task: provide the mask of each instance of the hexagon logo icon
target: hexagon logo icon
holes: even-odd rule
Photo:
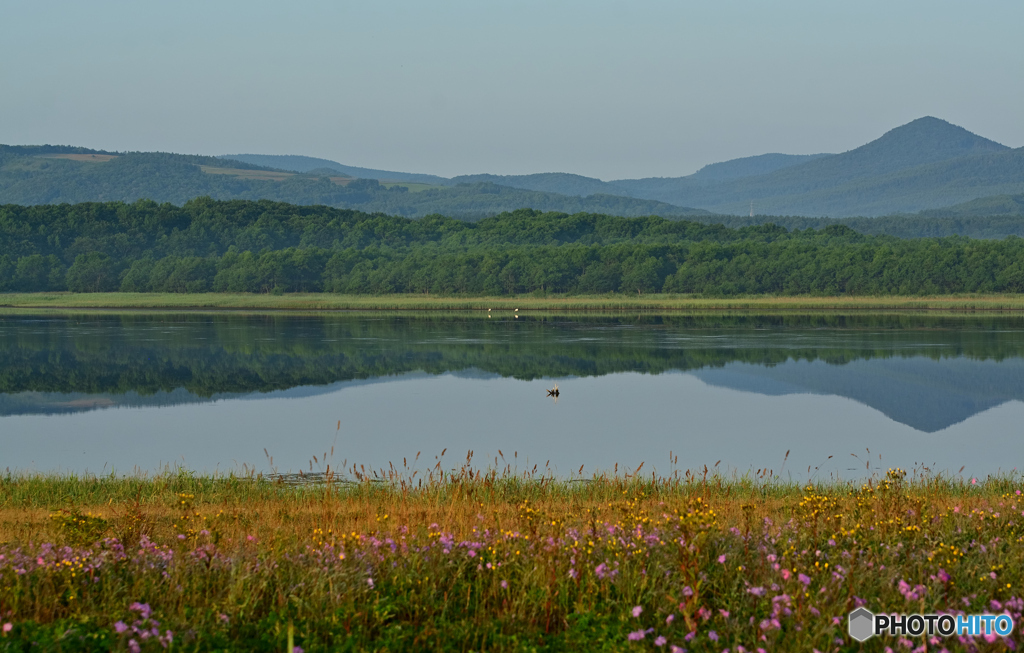
[[[862,642],[873,636],[873,629],[874,617],[873,613],[862,607],[851,612],[848,616],[848,633],[855,641]]]

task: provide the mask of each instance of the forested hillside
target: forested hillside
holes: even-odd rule
[[[924,211],[917,214],[886,216],[875,218],[816,218],[797,216],[774,216],[770,215],[738,216],[713,215],[690,218],[698,221],[723,224],[734,228],[764,224],[775,224],[790,229],[822,229],[831,225],[845,225],[860,233],[871,235],[885,234],[905,238],[960,236],[981,239],[999,239],[1009,236],[1024,237],[1024,194],[992,196],[943,208]]]
[[[769,173],[711,183],[691,177],[656,179],[622,180],[612,182],[630,195],[703,208],[719,213],[744,214],[752,201],[757,212],[764,214],[818,216],[874,216],[942,207],[986,196],[1024,192],[1024,148],[1013,150],[936,118],[922,118],[890,131],[874,141],[845,153],[820,157]]]
[[[235,159],[158,153],[115,153],[82,148],[0,146],[0,203],[34,204],[150,200],[180,204],[194,198],[269,200],[308,205],[315,204],[416,217],[438,213],[470,220],[527,207],[544,211],[609,213],[633,217],[646,215],[681,216],[747,215],[751,208],[758,214],[809,217],[870,217],[941,210],[967,202],[976,202],[973,215],[1003,215],[1013,211],[992,198],[1024,194],[1024,148],[1012,149],[935,118],[922,118],[890,131],[874,141],[844,153],[807,155],[767,154],[711,164],[690,176],[607,181],[561,172],[520,175],[475,174],[448,179],[432,175],[354,167],[315,157],[239,154]]]
[[[700,215],[708,212],[677,207],[657,201],[615,196],[578,197],[499,186],[488,183],[461,184],[453,187],[430,187],[411,192],[407,185],[383,184],[374,179],[355,179],[322,169],[300,174],[219,158],[160,153],[109,153],[77,148],[24,147],[0,146],[0,202],[26,205],[112,201],[132,202],[142,199],[182,204],[201,195],[221,199],[271,200],[306,205],[322,205],[417,217],[437,213],[473,219],[525,207],[564,212],[602,212],[630,216],[657,214],[667,216]]]
[[[797,155],[767,154],[708,165],[692,175],[607,181],[562,173],[549,173],[513,176],[477,175],[455,178],[462,181],[484,181],[525,189],[570,194],[603,193],[658,200],[675,205],[701,208],[717,214],[746,215],[752,205],[757,214],[814,217],[870,217],[935,209],[988,196],[1024,193],[1024,148],[1014,150],[937,118],[922,118],[892,130],[872,142],[840,154]]]
[[[234,154],[236,155],[224,155],[218,158],[290,171],[305,173],[316,170],[331,170],[341,174],[353,177],[391,181],[399,181],[438,185],[451,185],[451,180],[434,175],[382,170],[346,165],[330,160],[307,156],[289,155]]]
[[[770,224],[738,228],[651,217],[634,219],[582,213],[573,215],[521,210],[472,223],[435,215],[418,220],[317,206],[298,206],[265,201],[219,201],[203,198],[178,206],[150,202],[0,207],[0,290],[29,291],[277,292],[416,293],[492,295],[529,293],[700,293],[712,295],[747,293],[814,294],[898,294],[1024,291],[1024,240],[1014,237],[988,242],[958,237],[912,239],[863,235],[842,224],[797,231]]]

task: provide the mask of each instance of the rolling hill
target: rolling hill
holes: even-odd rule
[[[448,179],[433,175],[380,170],[346,165],[330,160],[312,157],[293,155],[236,154],[234,155],[223,155],[218,158],[244,162],[249,164],[272,167],[278,169],[302,173],[307,173],[317,170],[333,170],[346,176],[387,181],[399,181],[446,186],[452,182]]]
[[[688,177],[691,179],[714,182],[753,176],[772,172],[818,158],[831,155],[827,154],[797,155],[771,153],[762,155],[747,157],[707,165]]]
[[[321,205],[412,217],[441,213],[455,217],[474,219],[526,207],[547,211],[607,213],[625,216],[657,215],[668,216],[704,216],[708,212],[678,207],[658,201],[611,195],[572,196],[480,183],[422,187],[415,192],[400,184],[382,184],[374,179],[353,179],[337,171],[325,173],[322,165],[305,174],[264,167],[251,163],[219,158],[163,153],[115,153],[77,148],[44,146],[36,147],[0,146],[0,204],[29,205],[148,199],[180,205],[197,197],[208,196],[215,199],[266,199],[300,205]]]
[[[579,175],[558,172],[523,175],[465,175],[448,180],[432,177],[434,184],[487,183],[532,191],[582,197],[598,194],[653,200],[676,206],[696,207],[718,214],[745,215],[752,206],[757,213],[794,216],[871,217],[936,209],[989,196],[1024,194],[1024,148],[1013,149],[934,117],[924,117],[891,130],[872,142],[840,154],[793,155],[773,153],[710,164],[690,176],[603,181]],[[421,179],[422,175],[354,168],[331,163],[336,170],[383,179]],[[285,157],[295,171],[324,161],[297,157]],[[243,161],[270,166],[280,158],[240,155]]]
[[[646,197],[668,202],[680,202],[721,213],[745,213],[752,201],[756,211],[763,214],[818,216],[874,216],[936,208],[991,195],[1024,192],[1024,149],[1014,150],[941,120],[927,116],[890,131],[874,141],[845,153],[818,157],[768,173],[709,183],[690,177],[655,179],[619,180],[613,183],[635,197]]]
[[[0,202],[31,204],[148,198],[180,204],[199,195],[222,199],[269,199],[297,204],[319,204],[417,217],[436,212],[471,219],[523,207],[565,212],[590,211],[633,216],[651,214],[674,216],[746,215],[752,209],[760,216],[785,216],[789,219],[867,217],[921,213],[921,217],[953,216],[940,212],[970,202],[971,216],[1012,215],[1016,210],[1012,197],[1024,194],[1024,148],[1013,149],[936,118],[926,116],[894,129],[858,148],[839,154],[790,155],[774,153],[711,164],[687,177],[605,180],[558,172],[523,175],[467,175],[449,179],[433,175],[355,167],[315,157],[249,154],[209,157],[159,153],[119,153],[81,148],[0,146]],[[985,227],[985,233],[1003,233],[1006,224],[993,231]]]

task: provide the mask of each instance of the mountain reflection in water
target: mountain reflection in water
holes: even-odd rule
[[[62,316],[0,315],[0,437],[7,416],[70,415],[114,407],[159,409],[227,400],[297,399],[405,380],[450,376],[479,381],[505,378],[525,381],[683,372],[712,387],[766,396],[811,395],[845,397],[923,433],[936,433],[1009,401],[1024,401],[1024,319],[1010,316],[862,315],[679,315],[486,317],[474,314],[325,314],[321,315],[127,313]],[[744,411],[748,400],[730,394],[731,410]],[[563,400],[572,398],[573,389],[563,384]],[[414,413],[423,407],[408,405],[398,408]]]

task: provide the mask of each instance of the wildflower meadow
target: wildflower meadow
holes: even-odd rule
[[[199,477],[181,470],[150,477],[0,476],[0,651],[536,651],[581,650],[746,653],[765,651],[1013,651],[1023,641],[1018,628],[1024,607],[1024,481],[1013,476],[979,480],[890,472],[865,481],[792,484],[768,474],[726,478],[712,474],[675,476],[613,475],[566,479],[465,468],[415,481],[381,475],[344,480],[329,475],[298,485],[260,476]],[[1010,637],[875,637],[861,644],[847,635],[847,614],[861,605],[876,613],[1009,614],[1017,625]]]

